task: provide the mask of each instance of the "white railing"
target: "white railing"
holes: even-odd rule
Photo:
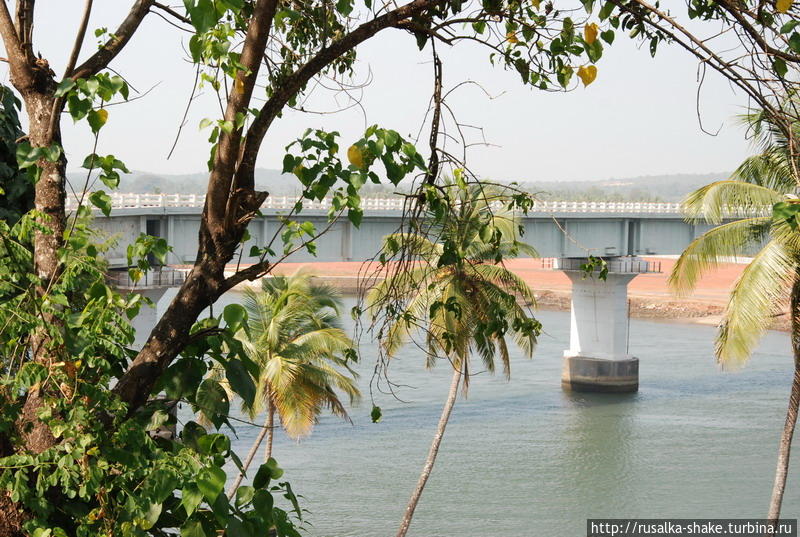
[[[629,202],[588,202],[566,201],[536,201],[533,205],[531,212],[548,214],[557,213],[636,213],[659,214],[682,214],[681,203]],[[137,194],[111,193],[112,209],[134,209],[184,207],[202,208],[205,201],[205,195],[185,194]],[[362,206],[365,211],[401,211],[404,207],[405,199],[398,197],[390,198],[362,198]],[[295,196],[269,196],[262,206],[262,209],[292,210],[299,198]],[[331,200],[314,201],[303,199],[303,207],[307,210],[329,210]],[[67,197],[67,209],[75,209],[78,201],[72,196]]]

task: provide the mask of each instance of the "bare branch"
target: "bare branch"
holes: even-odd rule
[[[119,53],[125,46],[136,31],[155,0],[136,0],[125,18],[107,43],[78,67],[65,75],[73,79],[86,78],[103,70]]]
[[[31,86],[34,80],[33,70],[26,58],[25,52],[5,0],[0,3],[0,31],[8,56],[8,61],[11,68],[11,72],[15,85],[19,88],[23,88]]]
[[[93,0],[86,0],[82,17],[76,36],[72,51],[69,58],[67,65],[64,72],[64,78],[66,78],[72,71],[74,69],[82,47],[93,5]]]
[[[290,99],[294,96],[315,76],[325,69],[332,60],[353,49],[382,30],[396,26],[403,21],[438,4],[442,0],[415,0],[362,24],[341,39],[324,48],[286,79],[264,105],[248,130],[236,179],[237,184],[251,176],[255,169],[256,158],[262,142],[271,124]]]

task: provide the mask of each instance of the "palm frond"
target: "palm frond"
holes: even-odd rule
[[[719,224],[726,218],[748,216],[755,214],[762,214],[784,198],[780,193],[761,185],[732,180],[723,180],[704,186],[689,194],[683,202],[683,206],[687,219],[691,222],[703,221],[713,224]]]
[[[772,240],[755,256],[753,260],[744,270],[734,286],[724,313],[715,349],[718,360],[723,366],[733,368],[740,366],[748,359],[764,331],[768,328],[772,321],[773,315],[785,301],[789,288],[796,277],[798,267],[796,251],[787,251],[785,244],[777,240]]]
[[[771,222],[771,217],[759,217],[739,220],[724,224],[711,229],[690,243],[678,259],[668,279],[668,284],[677,295],[685,295],[693,290],[699,280],[705,272],[719,267],[720,263],[729,262],[731,258],[745,255],[748,247],[765,239],[769,233]]]

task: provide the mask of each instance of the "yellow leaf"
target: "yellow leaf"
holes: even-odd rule
[[[598,33],[598,27],[596,23],[592,23],[584,26],[584,39],[586,43],[590,45],[596,41]]]
[[[586,87],[593,82],[596,78],[597,74],[597,67],[593,65],[583,66],[579,67],[577,71],[577,75],[581,80]]]
[[[350,164],[359,169],[363,169],[364,163],[363,152],[358,146],[353,145],[348,148],[347,155]]]
[[[244,87],[244,81],[242,77],[237,77],[234,84],[235,90],[238,94],[243,94],[245,90]]]
[[[793,4],[793,0],[776,0],[776,10],[780,13],[787,13],[791,8]]]
[[[531,0],[531,3],[536,10],[538,10],[541,4],[541,0]]]
[[[508,32],[507,35],[507,41],[510,43],[515,44],[519,42],[515,32]]]
[[[102,125],[106,123],[108,118],[108,111],[105,109],[101,109],[97,110],[97,115],[100,120],[101,125]]]

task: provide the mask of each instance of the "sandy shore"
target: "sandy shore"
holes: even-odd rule
[[[744,268],[744,264],[731,263],[722,265],[719,269],[703,277],[692,295],[687,297],[676,297],[669,288],[667,280],[675,261],[671,258],[647,257],[648,261],[661,263],[661,273],[639,275],[629,284],[630,317],[656,319],[710,325],[717,325],[726,304],[729,291]],[[556,310],[570,310],[570,280],[560,271],[543,268],[541,259],[528,259],[509,260],[505,265],[525,280],[534,289],[538,308]],[[276,267],[275,274],[291,274],[303,267],[315,274],[318,278],[348,294],[356,294],[370,287],[380,275],[374,276],[374,270],[366,270],[361,262],[319,262],[315,263],[284,263]],[[789,322],[786,316],[776,317],[773,329],[787,331]],[[371,274],[370,278],[365,279],[364,274]]]

